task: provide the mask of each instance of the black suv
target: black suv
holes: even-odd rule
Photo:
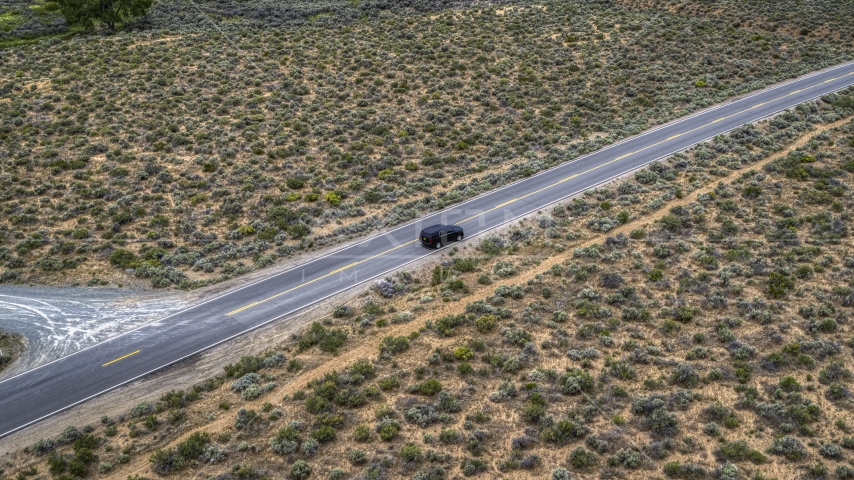
[[[423,245],[437,248],[441,248],[443,244],[452,241],[458,241],[463,239],[463,229],[458,226],[439,224],[427,227],[422,230],[420,236],[420,240]]]

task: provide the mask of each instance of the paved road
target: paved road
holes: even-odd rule
[[[295,268],[241,288],[0,383],[0,437],[206,349],[273,321],[286,320],[289,315],[323,299],[433,253],[415,240],[422,227],[437,223],[454,223],[464,226],[467,238],[479,234],[548,205],[714,136],[816,97],[854,84],[854,63],[850,63],[777,86],[660,127],[544,172],[397,228],[385,234],[321,257]]]

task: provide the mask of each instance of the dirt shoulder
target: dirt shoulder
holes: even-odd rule
[[[27,341],[25,337],[16,333],[6,332],[0,329],[0,371],[11,368],[21,355],[27,349]]]

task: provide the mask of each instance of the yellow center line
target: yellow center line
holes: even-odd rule
[[[135,351],[121,357],[115,359],[102,365],[102,367],[104,367],[117,362],[124,359],[136,354],[140,352],[140,350]]]
[[[830,79],[825,82],[794,91],[769,101],[756,104],[741,111],[722,117],[700,126],[671,136],[666,139],[620,156],[579,173],[564,178],[554,183],[519,197],[511,199],[482,212],[455,223],[456,226],[513,203],[559,185],[570,180],[631,156],[710,126],[714,124],[736,116],[748,111],[752,110],[807,90],[815,88],[825,83],[829,83],[847,76],[854,75],[854,71],[844,75]],[[318,281],[355,266],[386,254],[397,249],[413,243],[418,240],[412,240],[398,246],[364,259],[334,270],[329,273],[262,300],[249,304],[227,313],[226,316],[230,316],[293,291],[297,289]],[[138,351],[107,363],[105,366],[139,352]]]
[[[372,256],[337,269],[319,277],[301,284],[262,300],[257,301],[234,310],[225,314],[226,316],[230,316],[271,300],[291,292],[305,286],[331,276],[335,274],[388,253],[395,250],[411,244],[418,240],[412,240]]]

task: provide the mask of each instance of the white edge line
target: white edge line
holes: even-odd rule
[[[854,60],[809,73],[757,91],[742,98],[730,102],[724,101],[714,106],[706,108],[621,140],[539,172],[529,177],[525,177],[493,190],[490,190],[470,198],[459,204],[453,204],[441,210],[428,214],[428,216],[437,215],[452,209],[463,207],[467,204],[481,197],[499,192],[520,183],[551,172],[557,169],[628,142],[721,108],[738,103],[800,81],[805,81],[813,77],[854,65]],[[154,323],[165,320],[224,297],[298,269],[303,268],[312,263],[337,254],[342,251],[375,240],[380,237],[375,237],[349,245],[343,246],[328,253],[291,268],[229,291],[164,317],[156,319],[87,347],[2,380],[0,384],[78,354],[139,330]],[[388,230],[383,236],[415,225],[422,220],[417,220]],[[846,88],[842,87],[813,97],[806,101]],[[712,136],[694,145],[715,137]],[[764,117],[753,121],[761,121]]]
[[[180,362],[188,358],[257,329],[261,328],[287,316],[313,306],[327,299],[393,271],[400,269],[433,254],[429,253],[413,259],[392,269],[387,270],[371,277],[318,299],[311,303],[290,311],[254,326],[175,360],[158,367],[97,393],[1,434],[0,438],[4,437],[52,416],[72,408],[91,399],[121,387],[138,379]],[[653,162],[682,151],[689,147],[685,147],[663,155],[643,164],[610,177],[597,183],[574,192],[549,203],[538,206],[522,214],[467,237],[467,240],[492,231],[497,228],[526,216],[537,210],[548,207],[585,191],[642,168]],[[851,85],[846,86],[816,95],[791,106],[785,107],[751,121],[716,134],[692,144],[691,146],[701,143],[718,135],[726,134],[748,123],[755,123],[782,111],[810,101],[825,95],[850,87]]]

